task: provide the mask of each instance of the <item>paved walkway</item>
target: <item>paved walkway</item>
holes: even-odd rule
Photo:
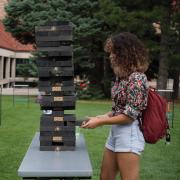
[[[14,90],[14,94],[17,95],[27,95],[28,93],[28,89],[26,88],[15,88]],[[5,95],[13,95],[13,88],[3,88],[2,90],[2,94]],[[37,97],[38,93],[38,88],[29,88],[29,95],[36,95]],[[156,88],[156,83],[155,81],[151,81],[147,83],[149,84],[147,85],[149,85]],[[172,89],[172,82],[168,83],[168,85],[167,89]]]
[[[29,90],[26,88],[15,88],[14,91],[14,95],[28,95],[28,91],[29,91],[29,95],[36,95],[37,97],[38,93],[38,89],[36,88],[29,88]],[[13,88],[3,88],[2,91],[2,95],[13,95]]]

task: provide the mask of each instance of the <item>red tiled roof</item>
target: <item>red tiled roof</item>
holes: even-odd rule
[[[24,45],[19,42],[13,37],[12,36],[10,33],[5,31],[5,28],[3,24],[2,23],[1,21],[0,23],[0,48],[9,49],[9,50],[18,51],[23,51],[27,52],[32,51],[34,50],[33,46],[29,44],[30,45]]]

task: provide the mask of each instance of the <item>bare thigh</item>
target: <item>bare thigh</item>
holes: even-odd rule
[[[117,160],[118,168],[120,172],[121,180],[138,180],[139,178],[139,164],[140,156],[134,153],[128,152],[124,152],[126,153],[116,153],[117,157]]]
[[[101,172],[100,179],[103,180],[115,180],[116,175],[118,171],[117,159],[116,158],[116,153],[115,153],[112,151],[106,148],[105,149],[102,163]]]

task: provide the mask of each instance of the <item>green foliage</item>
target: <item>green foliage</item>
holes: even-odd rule
[[[35,61],[31,60],[30,59],[28,64],[18,64],[16,69],[18,77],[19,76],[21,76],[25,78],[32,77],[37,77],[37,65],[36,67]]]
[[[180,54],[174,54],[171,56],[170,63],[170,70],[175,71],[173,70],[179,71],[180,67],[180,61],[179,63],[180,59]]]
[[[91,100],[100,99],[104,99],[104,92],[103,94],[102,89],[98,88],[100,87],[98,86],[97,85],[92,83],[90,84],[86,82],[82,83],[77,83],[76,86],[76,93],[77,93],[76,95],[78,99],[90,100],[91,98]]]
[[[54,19],[62,19],[60,20],[69,19],[70,17],[70,12],[65,11],[65,8],[67,3],[64,1],[59,0],[59,1],[50,0],[46,1],[26,0],[13,0],[8,3],[8,4],[5,9],[8,15],[4,20],[4,24],[5,24],[7,30],[11,32],[13,36],[23,43],[34,43],[34,30],[35,26],[44,24],[46,21]],[[56,8],[59,7],[61,8]]]
[[[99,11],[98,1],[88,0],[81,0],[77,1],[73,0],[69,1],[61,0],[56,1],[48,0],[44,4],[42,1],[28,0],[12,0],[6,8],[7,16],[4,21],[7,30],[11,32],[15,37],[23,43],[34,43],[34,27],[43,24],[47,21],[54,20],[68,20],[74,23],[75,28],[74,35],[74,55],[75,71],[75,75],[78,74],[82,75],[84,74],[91,80],[97,80],[99,83],[103,78],[103,73],[99,74],[103,69],[102,61],[103,53],[103,42],[106,36],[102,30],[100,21],[94,17],[95,12]]]
[[[6,8],[7,15],[3,22],[5,23],[6,29],[12,33],[17,39],[24,43],[34,43],[34,27],[43,24],[47,21],[56,20],[67,20],[73,22],[74,26],[74,53],[75,75],[85,76],[92,82],[96,82],[97,86],[105,96],[109,95],[106,91],[110,89],[110,83],[106,83],[105,78],[110,82],[112,75],[112,71],[109,70],[109,63],[106,63],[103,48],[103,43],[108,36],[124,31],[128,31],[134,33],[144,42],[150,53],[152,64],[147,73],[149,78],[153,77],[157,77],[158,71],[158,63],[160,58],[159,54],[164,50],[160,48],[161,44],[161,38],[159,35],[155,35],[155,31],[151,24],[154,22],[160,22],[161,24],[162,35],[168,37],[169,44],[166,45],[169,52],[169,59],[171,59],[172,51],[179,44],[179,21],[180,17],[178,13],[172,11],[170,0],[166,1],[160,0],[156,1],[148,0],[125,0],[127,1],[119,0],[50,0],[11,0]],[[178,41],[174,41],[175,37]]]

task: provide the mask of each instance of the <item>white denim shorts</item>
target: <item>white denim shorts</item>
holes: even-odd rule
[[[139,120],[134,120],[131,124],[119,125],[112,125],[105,147],[110,150],[114,152],[132,152],[136,154],[141,155],[141,152],[144,150],[145,142],[143,135],[139,128],[138,121]]]

